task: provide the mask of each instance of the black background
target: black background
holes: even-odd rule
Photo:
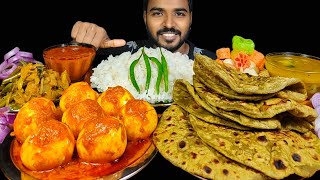
[[[241,1],[234,2],[230,1],[226,1],[215,4],[218,1],[205,1],[195,0],[194,5],[193,22],[190,40],[199,47],[214,51],[218,48],[223,47],[231,47],[231,40],[234,35],[238,35],[251,39],[255,42],[257,50],[265,54],[269,52],[278,52],[283,51],[304,53],[320,57],[319,45],[320,39],[319,32],[319,18],[317,6],[308,2],[282,2],[262,1],[245,2]],[[0,13],[1,26],[0,39],[0,54],[2,59],[4,54],[15,47],[19,47],[23,51],[32,52],[37,60],[42,61],[42,52],[44,48],[52,45],[71,41],[70,33],[73,25],[77,20],[93,22],[105,28],[111,38],[122,38],[126,40],[146,39],[146,32],[142,17],[142,1],[138,0],[121,1],[123,0],[98,2],[93,0],[90,1],[40,1],[37,3],[12,1],[2,6]],[[163,178],[190,178],[194,177],[185,172],[180,170],[169,163],[158,154],[156,158],[144,170],[132,179],[140,179],[144,177],[143,175],[149,174]]]
[[[214,51],[218,48],[223,47],[231,47],[231,40],[234,35],[238,35],[251,39],[255,42],[257,50],[265,54],[269,52],[280,51],[286,51],[297,52],[320,56],[319,45],[320,39],[318,26],[319,22],[317,6],[310,3],[294,2],[278,4],[278,2],[268,1],[251,2],[235,1],[237,2],[226,1],[211,5],[214,2],[208,1],[202,1],[196,0],[194,4],[193,22],[190,40],[195,43],[198,47],[205,48]],[[111,38],[123,38],[127,40],[143,39],[146,38],[146,32],[142,17],[142,1],[138,0],[134,0],[124,1],[120,0],[114,1],[105,1],[103,5],[94,0],[82,2],[76,1],[68,1],[68,5],[66,5],[67,1],[49,1],[45,3],[33,4],[29,2],[11,2],[12,6],[8,5],[4,6],[7,11],[2,10],[0,16],[1,20],[0,55],[4,54],[17,46],[23,51],[32,52],[38,60],[42,60],[42,50],[46,47],[59,43],[68,42],[71,40],[70,34],[72,26],[77,20],[93,22],[106,28],[108,33]]]

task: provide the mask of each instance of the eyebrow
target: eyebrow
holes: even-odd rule
[[[151,8],[150,11],[164,11],[164,9],[162,8],[153,7],[155,8]],[[174,11],[181,11],[188,12],[185,8],[175,8]]]

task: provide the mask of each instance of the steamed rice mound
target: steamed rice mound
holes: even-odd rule
[[[136,53],[126,52],[116,56],[110,55],[107,59],[102,61],[97,67],[93,68],[93,73],[90,79],[92,88],[96,88],[100,92],[104,92],[109,87],[113,87],[119,85],[127,89],[137,99],[142,99],[154,104],[157,103],[163,103],[172,102],[172,92],[175,79],[184,79],[188,81],[192,84],[192,77],[194,74],[193,69],[193,65],[194,61],[190,60],[188,56],[180,53],[173,53],[167,50],[162,48],[162,52],[166,59],[167,60],[169,77],[169,91],[165,93],[164,86],[164,82],[162,77],[160,88],[160,93],[156,95],[156,81],[158,73],[157,65],[154,62],[150,61],[151,69],[151,79],[150,86],[148,92],[145,88],[146,78],[146,68],[145,63],[142,56],[138,63],[135,67],[135,76],[138,84],[140,88],[141,92],[140,94],[134,87],[131,82],[129,72],[129,68],[131,64],[134,60],[138,59],[141,54],[142,48],[140,48]],[[161,54],[159,48],[148,48],[144,48],[146,54],[150,57],[156,57],[161,63]]]

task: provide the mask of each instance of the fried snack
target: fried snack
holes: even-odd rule
[[[256,180],[269,179],[261,173],[234,161],[222,155],[214,149],[206,145],[197,135],[190,124],[187,112],[177,105],[173,104],[165,110],[153,135],[153,141],[162,156],[174,165],[186,171],[191,174],[209,179],[222,180]]]
[[[119,110],[120,108],[128,102],[128,100],[134,99],[133,95],[126,89],[121,86],[116,86],[114,87],[110,87],[101,94],[100,95],[97,100],[106,113],[107,114],[113,116],[118,116]]]
[[[71,161],[75,145],[75,140],[73,135],[70,129],[65,124],[60,121],[54,119],[50,119],[43,123],[39,124],[38,128],[33,132],[29,135],[22,145],[20,153],[21,160],[24,166],[31,170],[38,171],[49,170],[59,166],[67,163]]]
[[[93,163],[107,163],[115,160],[121,156],[125,151],[127,144],[127,138],[125,126],[122,123],[118,118],[111,116],[105,116],[107,117],[102,117],[98,119],[91,119],[86,122],[83,127],[78,136],[76,143],[77,152],[79,157],[81,161]]]
[[[57,119],[58,114],[57,111],[56,107],[53,102],[49,99],[42,97],[36,97],[24,104],[17,114],[17,115],[13,124],[14,135],[20,143],[23,143],[30,134],[37,130],[38,127],[40,123],[47,121],[49,119]]]
[[[154,107],[148,102],[144,100],[132,99],[134,100],[129,100],[120,110],[120,118],[121,120],[124,124],[126,128],[128,140],[134,140],[145,139],[149,137],[155,129],[157,125],[158,121],[158,118],[157,113]]]
[[[281,179],[293,174],[306,178],[310,177],[320,169],[320,141],[315,134],[310,131],[304,134],[300,134],[293,131],[284,130],[262,131],[242,131],[217,125],[207,123],[199,119],[192,115],[190,115],[190,123],[201,139],[207,144],[229,158],[264,173],[272,178]]]
[[[84,100],[79,102],[75,104],[69,108],[63,113],[62,118],[62,122],[68,125],[72,131],[76,139],[77,139],[79,133],[82,128],[83,128],[84,124],[87,120],[93,119],[94,120],[104,116],[105,114],[102,108],[98,103],[97,101],[90,99],[86,99]]]
[[[86,82],[80,81],[82,82],[77,82],[70,85],[63,93],[60,99],[59,105],[63,113],[64,112],[65,112],[67,108],[68,108],[75,104],[76,103],[86,99],[98,100],[97,99],[99,95],[96,91],[92,89],[90,85]]]

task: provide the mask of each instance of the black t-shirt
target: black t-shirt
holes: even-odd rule
[[[149,48],[154,46],[153,45],[150,40],[141,40],[137,41],[128,41],[125,46],[120,47],[116,48],[106,48],[98,49],[96,57],[93,63],[92,67],[96,67],[101,61],[102,60],[107,59],[109,55],[114,55],[112,56],[118,55],[124,52],[128,52],[134,53],[138,51],[141,47],[145,47]],[[190,41],[186,41],[189,45],[189,50],[188,55],[189,59],[195,60],[194,59],[194,55],[195,53],[199,53],[203,55],[205,55],[215,60],[216,58],[216,54],[212,52],[205,49],[202,49],[197,47],[192,43]]]

